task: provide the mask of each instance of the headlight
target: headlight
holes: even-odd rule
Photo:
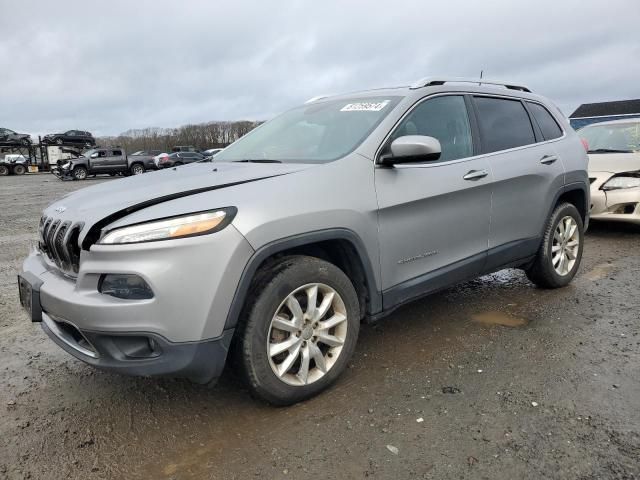
[[[636,176],[632,175],[622,175],[613,177],[606,182],[602,185],[601,189],[606,191],[609,190],[625,189],[629,188],[640,187],[640,175]]]
[[[128,244],[182,238],[207,234],[221,230],[229,224],[236,212],[236,208],[226,208],[213,211],[197,213],[143,223],[114,229],[105,233],[98,244]]]

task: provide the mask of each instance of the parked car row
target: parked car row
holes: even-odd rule
[[[180,151],[169,154],[163,153],[158,150],[138,151],[128,156],[122,147],[110,147],[104,148],[100,147],[89,150],[76,158],[58,162],[57,166],[52,168],[52,173],[63,179],[83,180],[89,176],[93,176],[101,174],[118,175],[138,175],[150,170],[156,170],[164,168],[175,167],[195,162],[206,161],[211,161],[214,155],[208,156],[203,153],[191,151]],[[223,149],[213,149],[218,153]]]

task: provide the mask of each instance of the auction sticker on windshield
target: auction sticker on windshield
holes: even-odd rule
[[[340,111],[346,112],[349,111],[375,111],[373,112],[381,111],[389,102],[389,100],[385,100],[381,102],[365,102],[351,103],[344,106]]]

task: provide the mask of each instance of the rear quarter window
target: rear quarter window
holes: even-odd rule
[[[527,102],[529,108],[542,133],[545,140],[550,140],[558,138],[562,136],[563,132],[557,122],[548,110],[543,106],[537,103]]]
[[[521,101],[501,98],[476,96],[474,100],[477,112],[484,153],[494,152],[536,143],[534,131],[528,114]]]

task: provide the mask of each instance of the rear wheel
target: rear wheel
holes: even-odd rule
[[[56,138],[55,142],[56,144],[62,146],[64,142],[62,138],[58,137],[60,138]]]
[[[4,165],[0,165],[0,176],[8,176],[10,172],[8,167]]]
[[[238,332],[238,351],[242,368],[250,388],[254,394],[271,403],[279,405],[289,405],[316,395],[334,382],[345,368],[355,348],[360,324],[360,311],[357,295],[349,278],[335,265],[313,257],[295,256],[289,257],[258,272],[253,287],[255,295],[245,308]]]
[[[139,163],[136,163],[131,166],[131,174],[136,175],[143,174],[145,171],[145,169],[143,165]]]
[[[31,140],[27,138],[25,138],[21,140],[22,145],[25,146],[30,146],[31,144]]]
[[[557,288],[565,286],[573,279],[579,267],[582,255],[584,230],[582,218],[574,205],[567,203],[562,203],[556,207],[549,219],[542,243],[533,264],[526,272],[529,279],[538,286],[544,288]]]
[[[16,164],[18,165],[14,165],[13,169],[13,173],[17,175],[22,175],[26,173],[26,168],[25,166],[21,164]]]
[[[88,173],[86,168],[81,166],[79,166],[74,168],[73,173],[73,178],[76,180],[82,180],[86,179]]]

